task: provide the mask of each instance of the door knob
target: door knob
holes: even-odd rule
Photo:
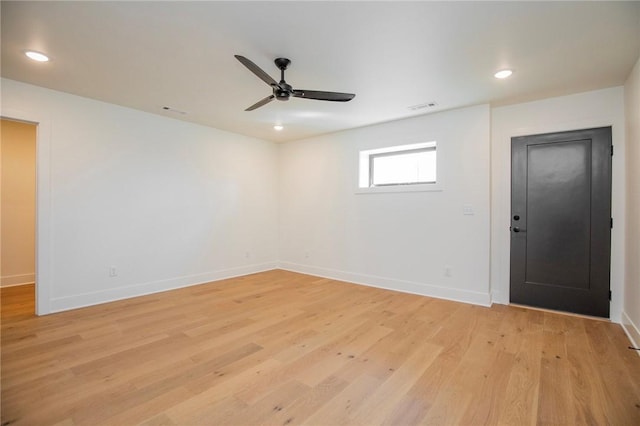
[[[522,232],[526,232],[526,230],[522,229],[521,230],[518,226],[512,228],[513,232],[517,233]]]

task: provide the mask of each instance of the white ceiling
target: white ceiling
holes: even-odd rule
[[[1,72],[3,77],[272,141],[286,141],[435,111],[482,103],[500,105],[622,85],[640,54],[640,2],[266,2],[1,2]],[[234,54],[246,56],[279,81],[273,59],[282,56],[293,60],[285,78],[294,88],[356,93],[356,98],[347,104],[293,98],[288,102],[274,102],[249,113],[243,110],[271,93],[271,89],[235,59]],[[52,62],[41,64],[28,60],[22,53],[29,48],[50,54]],[[514,75],[505,81],[493,78],[493,72],[503,68],[514,68]],[[437,107],[413,112],[407,107],[434,101]],[[187,112],[183,115],[161,110],[164,105]],[[278,133],[271,127],[278,121],[286,128]]]

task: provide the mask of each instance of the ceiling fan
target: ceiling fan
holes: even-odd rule
[[[291,85],[287,84],[284,78],[284,72],[292,61],[286,58],[276,58],[274,62],[281,72],[281,77],[280,82],[277,82],[263,70],[250,60],[240,55],[234,55],[236,59],[248,68],[252,72],[272,88],[273,93],[249,107],[244,111],[251,111],[267,104],[274,99],[282,101],[287,101],[291,96],[301,98],[320,100],[326,101],[345,102],[349,101],[355,97],[355,94],[334,92],[318,91],[294,89]]]

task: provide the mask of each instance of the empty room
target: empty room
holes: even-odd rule
[[[331,1],[106,1],[0,1],[1,322],[1,424],[8,425],[497,425],[640,425],[640,1],[534,2]]]

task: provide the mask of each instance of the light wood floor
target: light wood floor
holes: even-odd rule
[[[2,424],[43,425],[136,425],[255,425],[314,425],[515,424],[563,424],[640,425],[640,357],[632,351],[619,324],[500,305],[488,308],[375,289],[282,271],[269,272],[41,317],[33,317],[33,288],[2,289]]]

